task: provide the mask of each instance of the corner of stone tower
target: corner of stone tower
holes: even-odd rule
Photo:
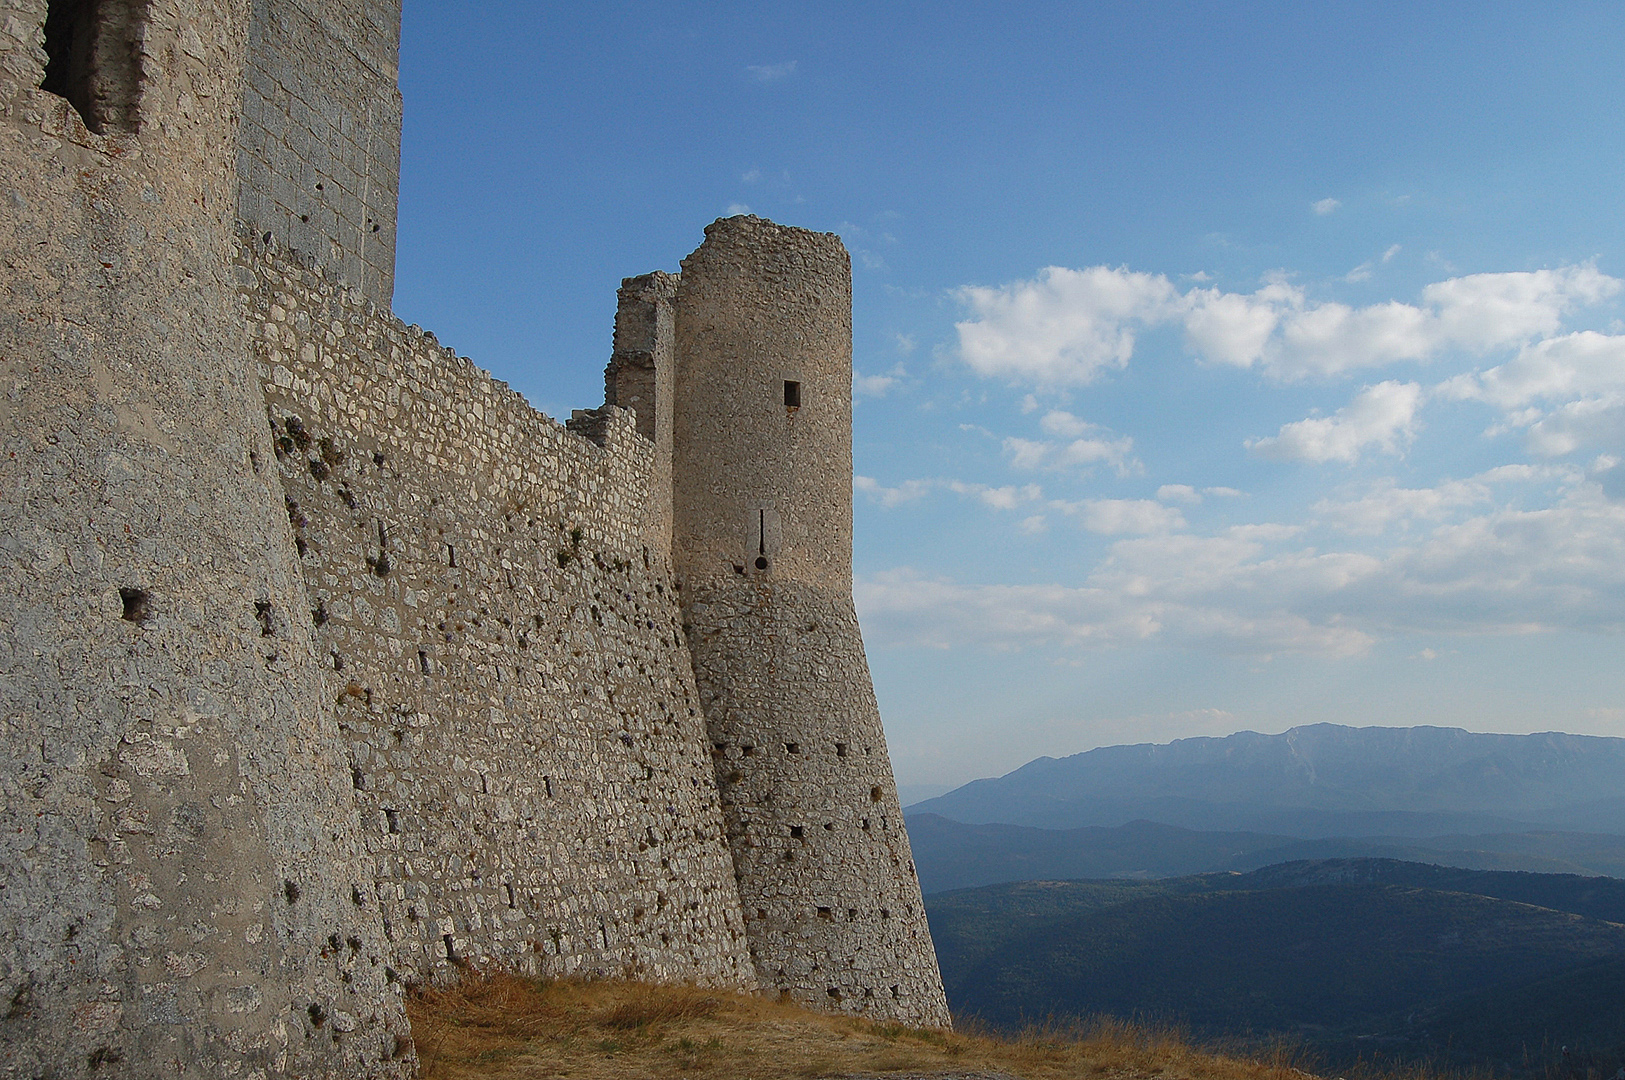
[[[605,403],[634,411],[637,432],[652,442],[656,451],[650,481],[648,545],[669,558],[671,545],[672,456],[673,395],[675,375],[675,307],[680,275],[658,271],[624,279],[618,291],[612,357],[605,371]]]

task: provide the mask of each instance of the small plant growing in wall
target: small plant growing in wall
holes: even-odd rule
[[[284,426],[289,440],[298,451],[303,452],[309,449],[313,441],[300,418],[291,416],[285,418]]]
[[[560,569],[567,567],[570,563],[580,556],[580,550],[583,537],[583,530],[578,526],[569,529],[569,547],[558,551],[556,558],[557,563]]]

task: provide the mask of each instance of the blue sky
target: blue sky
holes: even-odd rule
[[[1098,745],[1333,721],[1625,735],[1625,116],[1625,13],[1615,4],[530,4],[405,2],[401,72],[406,114],[395,307],[556,415],[600,402],[618,279],[679,263],[713,218],[738,211],[841,234],[854,257],[856,598],[904,798]]]

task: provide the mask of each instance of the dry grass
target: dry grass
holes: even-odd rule
[[[408,1005],[424,1080],[538,1080],[563,1076],[575,1080],[623,1080],[689,1078],[696,1080],[785,1080],[908,1073],[1000,1073],[1031,1080],[1059,1078],[1119,1078],[1133,1080],[1305,1080],[1284,1051],[1260,1058],[1218,1055],[1197,1049],[1175,1034],[1151,1032],[1111,1021],[1076,1028],[1035,1031],[1011,1039],[981,1033],[923,1030],[807,1011],[795,1006],[724,991],[623,982],[532,981],[507,975],[471,976],[452,989],[414,991]]]

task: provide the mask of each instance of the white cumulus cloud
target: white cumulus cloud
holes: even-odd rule
[[[1311,204],[1311,207],[1315,214],[1323,216],[1331,214],[1341,207],[1341,202],[1334,198],[1324,198]]]
[[[1589,445],[1625,446],[1625,337],[1582,331],[1529,343],[1508,363],[1450,379],[1436,389],[1445,398],[1482,401],[1503,410],[1506,427],[1525,429],[1529,451],[1548,458],[1568,454]]]
[[[1138,463],[1130,457],[1133,441],[1130,437],[1081,438],[1063,442],[1031,440],[1008,436],[1003,442],[1004,451],[1014,467],[1026,470],[1041,470],[1085,469],[1098,464],[1110,465],[1121,476],[1138,469]]]
[[[1003,451],[1014,467],[1023,470],[1088,470],[1099,463],[1109,465],[1119,476],[1140,470],[1140,463],[1132,458],[1133,439],[1126,436],[1117,436],[1108,430],[1063,410],[1051,410],[1038,422],[1042,432],[1054,437],[1043,441],[1010,436],[1003,440]]]
[[[1625,397],[1615,395],[1604,398],[1588,398],[1566,403],[1529,424],[1526,443],[1531,452],[1542,457],[1558,457],[1600,444],[1618,448],[1625,444]]]
[[[1163,641],[1182,646],[1241,653],[1314,653],[1338,656],[1356,655],[1367,650],[1373,639],[1361,630],[1318,622],[1280,606],[1253,607],[1226,602],[1224,577],[1258,572],[1248,561],[1257,547],[1244,541],[1233,545],[1221,540],[1228,551],[1210,558],[1197,554],[1214,579],[1165,589],[1160,581],[1124,580],[1107,573],[1080,586],[968,584],[923,576],[905,568],[857,578],[855,598],[866,630],[878,644],[908,644],[947,649],[967,646],[1009,651],[1045,645],[1087,650],[1146,641]],[[1196,554],[1182,543],[1171,553],[1177,558]],[[1147,541],[1121,541],[1120,547]]]
[[[1063,410],[1051,410],[1040,421],[1040,428],[1047,434],[1061,438],[1078,438],[1097,430],[1097,426]]]
[[[1489,485],[1479,480],[1449,481],[1436,487],[1416,489],[1402,488],[1391,478],[1386,478],[1361,495],[1353,498],[1320,500],[1313,508],[1314,512],[1347,533],[1375,535],[1397,525],[1406,527],[1418,520],[1436,520],[1456,509],[1488,502],[1492,493]]]
[[[1185,528],[1186,522],[1180,510],[1151,500],[1114,499],[1088,499],[1074,502],[1055,500],[1049,504],[1053,509],[1076,518],[1087,531],[1104,535],[1138,535],[1168,532]]]
[[[858,396],[883,397],[896,386],[899,381],[897,377],[889,375],[854,375],[853,384],[854,394]]]
[[[1253,453],[1269,459],[1321,463],[1332,461],[1356,462],[1365,448],[1376,447],[1388,453],[1398,452],[1414,435],[1416,412],[1423,396],[1420,384],[1388,381],[1364,389],[1350,403],[1331,417],[1313,417],[1284,425],[1276,436],[1251,440],[1246,444]]]
[[[895,486],[888,487],[881,484],[874,478],[855,474],[853,481],[854,490],[872,500],[884,508],[889,509],[923,498],[931,491],[934,485],[932,481],[915,479],[907,480]]]
[[[1442,340],[1481,352],[1515,343],[1534,336],[1557,333],[1564,315],[1579,307],[1590,305],[1617,294],[1625,283],[1598,271],[1594,265],[1585,264],[1553,270],[1468,275],[1428,285],[1422,292],[1423,304],[1436,321],[1436,333]]]
[[[1048,266],[1033,279],[994,288],[969,286],[958,290],[957,297],[975,317],[956,324],[960,358],[981,375],[1049,386],[1084,385],[1094,380],[1104,369],[1124,367],[1133,351],[1136,325],[1164,320],[1178,304],[1178,292],[1166,277],[1101,266],[1080,270]]]
[[[910,479],[888,487],[872,477],[857,475],[853,478],[854,493],[862,495],[888,510],[923,498],[935,491],[946,491],[968,498],[985,507],[996,510],[1011,510],[1042,500],[1044,490],[1037,484],[997,486],[951,479]]]
[[[853,383],[853,396],[884,397],[907,377],[907,372],[903,364],[899,363],[883,374],[861,375],[854,372]]]
[[[1557,629],[1615,634],[1625,631],[1625,502],[1609,500],[1591,483],[1565,489],[1544,509],[1484,504],[1478,484],[1493,486],[1500,478],[1486,476],[1432,493],[1393,491],[1393,499],[1431,522],[1426,532],[1384,554],[1319,550],[1302,544],[1300,528],[1267,524],[1231,528],[1209,536],[1170,531],[1118,539],[1080,584],[975,584],[925,577],[906,568],[857,578],[856,596],[867,636],[879,647],[902,644],[1011,650],[1042,646],[1087,649],[1154,640],[1185,647],[1266,657],[1279,653],[1310,653],[1336,657],[1362,654],[1376,641],[1406,634],[1530,633]]]
[[[1193,486],[1180,484],[1166,484],[1159,487],[1156,494],[1158,499],[1164,502],[1178,502],[1188,504],[1199,504],[1202,500],[1202,496]]]
[[[1283,310],[1303,306],[1303,292],[1279,277],[1268,280],[1261,289],[1250,295],[1223,292],[1217,289],[1193,289],[1185,297],[1184,326],[1188,342],[1197,354],[1211,361],[1248,367],[1262,356],[1281,322]]]
[[[1541,340],[1525,347],[1511,362],[1481,372],[1460,376],[1441,385],[1440,391],[1451,397],[1480,400],[1511,411],[1540,401],[1563,401],[1625,392],[1625,336],[1613,336],[1587,331]]]
[[[999,510],[1012,510],[1026,504],[1038,501],[1043,497],[1042,489],[1036,484],[996,486],[952,480],[944,482],[944,487],[957,494],[972,498],[989,508]]]
[[[1276,310],[1280,320],[1279,335],[1245,362],[1262,364],[1272,374],[1285,379],[1324,375],[1408,360],[1427,360],[1450,348],[1479,353],[1518,346],[1536,337],[1559,331],[1564,315],[1617,293],[1625,282],[1602,274],[1588,264],[1552,270],[1468,275],[1425,286],[1420,305],[1391,301],[1358,308],[1338,303],[1306,304],[1300,294],[1283,306],[1275,297],[1262,299]],[[1214,356],[1209,358],[1236,362],[1234,356]]]

